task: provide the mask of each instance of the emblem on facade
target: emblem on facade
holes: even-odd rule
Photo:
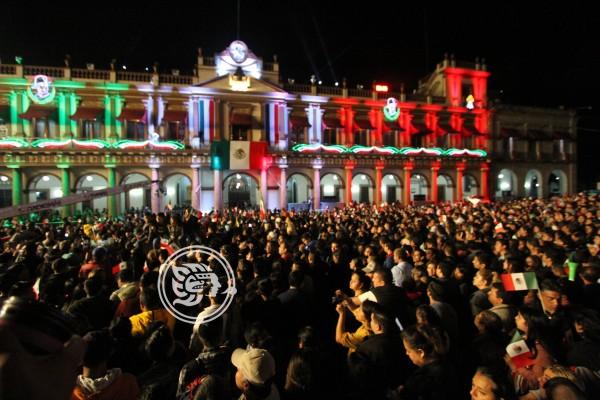
[[[55,98],[56,90],[52,82],[47,76],[43,75],[36,75],[33,79],[31,84],[27,91],[29,98],[34,102],[38,104],[46,104],[50,102]]]
[[[216,297],[220,295],[225,296],[218,308],[203,318],[203,322],[209,322],[221,316],[227,309],[231,303],[237,291],[235,285],[235,275],[228,261],[218,252],[205,246],[193,245],[181,249],[173,253],[160,267],[158,285],[160,299],[163,305],[174,317],[183,322],[194,324],[201,309],[200,306],[205,296]],[[187,262],[189,254],[194,254],[195,260],[200,256],[202,261]]]
[[[386,120],[389,121],[396,121],[398,118],[400,114],[400,110],[398,106],[398,101],[394,98],[390,97],[389,99],[388,97],[386,104],[383,108],[384,115]]]
[[[246,158],[246,153],[244,149],[240,148],[234,151],[234,157],[239,160],[242,160]]]

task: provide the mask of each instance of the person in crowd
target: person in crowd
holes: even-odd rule
[[[402,340],[406,353],[410,360],[417,368],[396,391],[397,399],[411,399],[420,398],[426,400],[434,400],[453,399],[458,397],[458,388],[453,368],[445,359],[448,349],[445,341],[436,330],[427,325],[415,325],[402,332]]]
[[[506,291],[502,283],[494,282],[488,294],[488,299],[492,307],[490,310],[498,315],[502,321],[504,330],[507,334],[511,334],[515,327],[515,320],[516,310],[512,304],[513,300],[513,292]]]
[[[265,349],[238,349],[234,350],[231,356],[231,362],[237,370],[235,377],[235,382],[236,386],[242,393],[238,400],[249,400],[253,399],[260,400],[280,400],[279,392],[273,381],[275,374],[275,362],[270,353]]]
[[[489,292],[494,279],[494,274],[488,269],[479,269],[475,274],[473,278],[473,285],[477,290],[470,295],[469,302],[472,316],[478,315],[481,311],[490,309],[492,306],[488,298]]]
[[[347,348],[349,353],[355,351],[360,344],[365,341],[368,336],[372,334],[370,321],[373,310],[373,302],[366,300],[358,307],[351,311],[356,319],[361,325],[353,332],[349,332],[345,330],[346,315],[350,309],[346,306],[346,302],[342,301],[336,305],[336,310],[338,313],[338,320],[336,328],[335,339],[337,343]]]
[[[503,370],[491,369],[484,367],[477,368],[477,370],[472,379],[471,389],[470,392],[471,400],[516,400],[517,398],[511,383],[507,378],[507,374]]]
[[[149,286],[143,288],[140,294],[140,303],[141,313],[132,316],[130,319],[132,327],[132,336],[139,337],[146,335],[151,324],[157,321],[164,322],[171,332],[174,332],[175,322],[175,317],[162,306],[158,293],[158,289],[154,286]]]
[[[139,388],[135,376],[127,373],[123,373],[119,368],[107,369],[107,362],[110,355],[113,350],[111,338],[107,331],[91,331],[83,338],[87,346],[83,360],[83,369],[82,374],[77,377],[76,385],[71,396],[72,400],[112,399],[137,400],[139,393]]]

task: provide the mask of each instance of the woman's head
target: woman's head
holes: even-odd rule
[[[495,313],[489,310],[484,310],[477,314],[475,318],[474,323],[480,333],[498,333],[502,332],[503,328],[503,324],[499,316]]]
[[[508,381],[506,372],[501,370],[498,371],[480,366],[477,370],[472,379],[472,383],[470,392],[471,400],[509,400],[516,399],[512,385],[512,383]]]
[[[546,325],[543,313],[542,312],[530,307],[525,306],[520,308],[515,318],[516,328],[531,340],[539,339],[543,332]]]
[[[403,343],[408,356],[414,364],[420,367],[423,366],[447,353],[447,343],[438,329],[425,325],[416,325],[405,330],[402,335]]]
[[[438,313],[429,305],[419,305],[416,310],[416,319],[418,325],[428,325],[436,327],[441,327],[441,320]]]
[[[479,269],[474,276],[473,281],[473,285],[479,290],[490,287],[493,281],[494,275],[492,271],[488,269]]]
[[[369,289],[371,282],[364,272],[359,270],[352,273],[351,279],[349,285],[350,289],[355,292],[360,291],[365,291]]]

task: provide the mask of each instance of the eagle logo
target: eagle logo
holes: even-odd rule
[[[212,297],[217,295],[221,286],[218,276],[205,264],[185,263],[180,266],[174,266],[172,269],[174,277],[172,284],[173,291],[177,297],[172,304],[180,304],[190,307],[200,304],[207,289],[209,289],[208,295]]]

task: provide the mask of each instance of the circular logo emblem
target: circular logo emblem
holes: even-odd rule
[[[237,291],[235,285],[235,275],[228,261],[218,252],[208,247],[197,245],[182,248],[169,256],[165,262],[160,266],[158,284],[159,297],[163,305],[175,318],[186,323],[195,324],[199,313],[202,309],[201,304],[204,296],[215,297],[221,297],[218,308],[203,317],[202,323],[214,320],[221,316],[227,309],[231,303]],[[194,261],[189,261],[187,256],[194,252]],[[197,261],[199,254],[201,261]]]
[[[241,160],[245,158],[246,157],[246,153],[242,148],[235,150],[234,155],[235,158]]]

